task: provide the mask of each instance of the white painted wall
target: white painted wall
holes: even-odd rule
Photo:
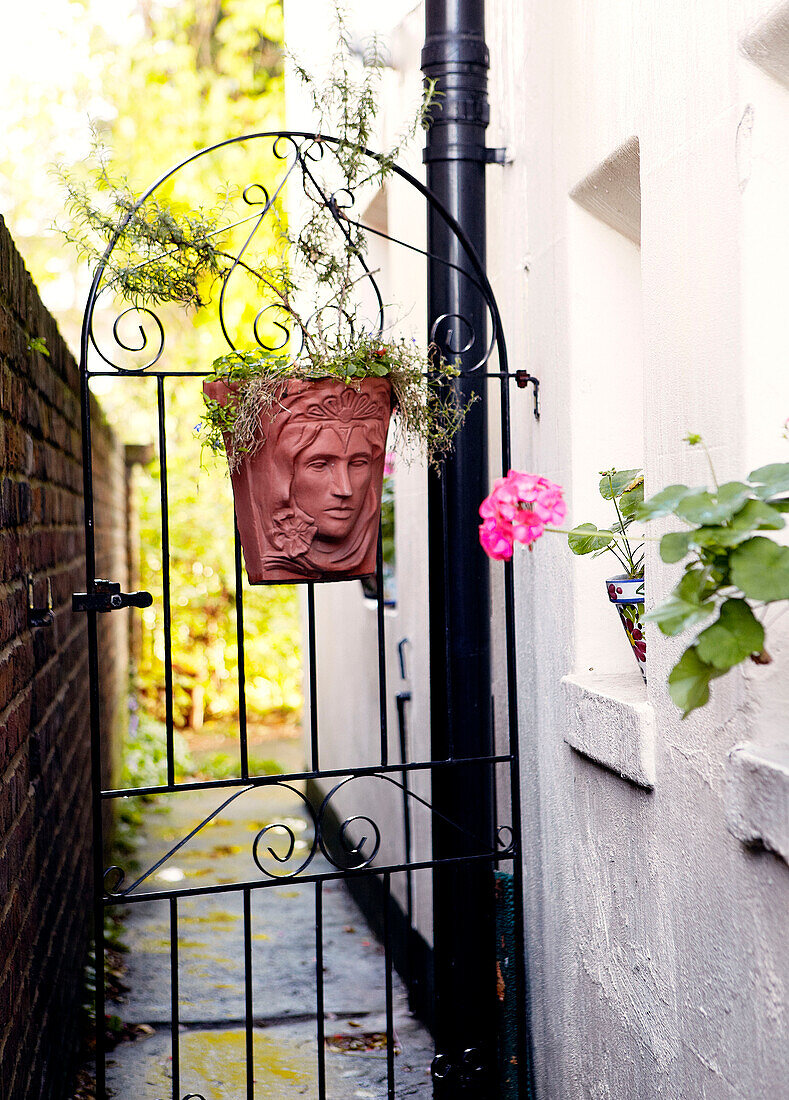
[[[725,479],[789,455],[779,432],[789,407],[785,289],[787,152],[786,90],[744,58],[737,45],[769,6],[761,3],[711,2],[626,5],[608,0],[567,0],[562,4],[493,0],[489,5],[493,118],[489,144],[508,146],[515,159],[490,184],[491,273],[515,352],[542,381],[543,420],[536,428],[523,410],[515,451],[519,467],[542,472],[569,487],[572,519],[586,520],[604,443],[588,421],[603,424],[612,462],[630,462],[620,449],[642,448],[648,492],[674,481],[708,481],[702,457],[681,443],[686,431],[702,432]],[[713,703],[683,723],[667,696],[664,679],[682,643],[649,634],[649,688],[643,697],[634,666],[613,677],[608,637],[592,620],[587,561],[572,562],[557,540],[518,559],[522,707],[526,897],[539,1097],[615,1097],[789,1097],[786,1071],[789,869],[777,855],[749,850],[727,830],[727,819],[754,812],[767,839],[788,797],[777,766],[763,799],[743,796],[742,784],[758,784],[766,766],[727,765],[727,754],[739,742],[787,742],[787,658],[784,629],[769,670],[737,672],[715,686]],[[640,292],[635,292],[634,244],[602,223],[592,231],[587,211],[568,196],[634,134],[639,139],[641,206]],[[570,749],[564,735],[645,780],[627,758],[634,739],[654,741],[655,786],[646,791]],[[644,380],[627,401],[633,420],[621,432],[610,426],[599,395],[625,370]],[[648,600],[661,598],[677,574],[648,554]],[[617,301],[627,301],[627,317],[617,315]]]
[[[541,378],[542,420],[534,424],[529,393],[513,389],[515,465],[563,483],[574,522],[605,519],[595,491],[601,467],[645,464],[648,493],[670,482],[707,482],[704,457],[681,442],[688,430],[704,434],[722,478],[738,477],[764,462],[789,460],[780,429],[789,412],[789,89],[789,8],[754,0],[663,0],[658,4],[624,4],[619,0],[488,0],[492,119],[488,144],[509,148],[512,164],[489,169],[489,273],[501,307],[513,362]],[[740,670],[715,683],[711,705],[680,723],[664,682],[684,643],[649,632],[649,688],[645,688],[600,586],[604,565],[573,559],[558,536],[517,557],[519,694],[522,731],[526,910],[539,1100],[789,1097],[786,1063],[789,994],[787,825],[788,815],[789,616],[771,630],[772,666]],[[352,664],[368,668],[374,622],[354,585],[320,590],[321,737],[346,755],[372,753],[378,738],[375,683],[348,716],[345,670]],[[414,469],[398,485],[399,607],[387,624],[392,638],[410,636],[413,756],[425,751],[428,705],[423,476]],[[417,8],[397,33],[387,91],[395,103],[408,80],[418,80],[421,15]],[[648,602],[662,598],[678,573],[648,552]],[[640,238],[633,232],[633,160],[616,156],[635,136],[639,151]],[[393,297],[413,290],[414,266],[399,259],[386,273]],[[367,2],[364,18],[386,32],[403,12]],[[422,215],[388,196],[391,225],[422,225]],[[338,652],[334,625],[359,630],[354,654]],[[495,679],[498,714],[502,713],[503,649],[497,632]],[[740,838],[762,838],[780,854],[747,847]],[[622,216],[596,217],[597,197]],[[288,12],[304,11],[308,0],[288,0]],[[498,594],[494,600],[494,626],[502,624]],[[499,567],[493,567],[493,593],[500,593]]]

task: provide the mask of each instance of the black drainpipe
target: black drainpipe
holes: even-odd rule
[[[486,389],[484,379],[472,376],[455,381],[462,401],[477,396],[441,476],[428,475],[429,521],[431,739],[433,760],[486,756],[493,754],[488,563],[478,543],[478,507],[488,488]],[[435,1097],[492,1096],[495,1077],[495,920],[493,866],[482,859],[435,869],[433,881],[436,1061],[434,1065]],[[484,0],[426,0],[426,37],[421,68],[442,93],[424,151],[428,186],[460,224],[485,262],[485,187],[488,53],[484,36]],[[434,859],[473,855],[494,844],[494,768],[480,764],[433,769]],[[446,358],[468,368],[478,361],[486,344],[486,311],[481,295],[461,272],[434,261],[428,263],[428,330]],[[456,239],[437,215],[428,211],[427,251],[471,270]],[[460,826],[445,825],[439,814]]]

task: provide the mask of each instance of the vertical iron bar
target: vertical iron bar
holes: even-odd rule
[[[319,1100],[326,1100],[325,1055],[324,985],[323,960],[323,911],[322,882],[318,881],[315,885],[315,920],[316,942],[316,979],[317,1025],[318,1084],[318,1092]]]
[[[253,1010],[252,963],[251,902],[251,894],[250,887],[245,887],[243,893],[244,931],[244,967],[245,989],[245,1042],[246,1064],[246,1094],[247,1100],[254,1100],[254,1040],[253,1027],[254,1021]]]
[[[239,726],[240,748],[240,764],[241,778],[247,779],[249,775],[246,701],[245,694],[245,662],[243,596],[243,572],[239,531],[234,517],[235,585],[235,598],[237,623],[238,678]]]
[[[103,801],[101,797],[101,739],[99,722],[97,613],[92,611],[88,613],[89,666],[91,725],[91,763],[93,871],[93,911],[95,967],[96,1069],[96,1090],[97,1100],[106,1100],[105,1040],[105,980],[104,976],[105,958],[103,887],[104,859],[103,852]]]
[[[308,654],[309,676],[310,722],[311,766],[314,772],[319,771],[319,755],[317,705],[316,639],[314,582],[309,582],[307,586],[308,598]]]
[[[411,864],[412,854],[412,838],[409,772],[404,769],[400,774],[404,820],[404,851],[406,866]],[[397,694],[396,701],[398,720],[401,763],[405,766],[408,762],[406,705],[411,699],[411,692],[403,691]],[[413,926],[413,873],[409,866],[406,872],[406,914],[409,925],[409,936],[406,947],[407,953],[410,942],[410,932]],[[410,967],[407,962],[406,971],[410,980]]]
[[[384,882],[383,899],[384,908],[383,917],[383,932],[385,956],[386,1032],[387,1068],[387,1100],[395,1100],[395,1068],[393,998],[393,985],[392,972],[393,964],[391,942],[390,915],[391,899],[391,874],[387,871],[383,877]]]
[[[378,676],[379,695],[380,735],[381,761],[382,767],[388,765],[388,728],[387,705],[386,662],[383,568],[382,531],[379,522],[376,563],[377,603]]]
[[[171,619],[169,520],[166,446],[164,378],[160,375],[157,379],[157,401],[160,473],[160,491],[162,534],[162,559],[163,615],[165,650],[165,688],[167,756],[167,785],[173,785],[175,781],[173,731],[173,688]]]
[[[180,1044],[178,946],[178,899],[174,897],[169,901],[170,915],[170,951],[171,973],[171,1039],[172,1061],[172,1100],[180,1100]]]
[[[528,1100],[533,1096],[533,1062],[530,999],[528,987],[525,930],[523,853],[520,841],[522,816],[521,801],[520,749],[517,681],[514,572],[512,560],[504,563],[505,642],[507,665],[507,694],[510,764],[510,788],[512,823],[516,850],[513,860],[513,887],[514,935],[516,951],[516,993],[518,1006],[524,1006],[518,1013],[517,1044],[519,1097]],[[501,391],[501,428],[502,472],[506,473],[511,468],[510,410],[509,380],[506,375],[506,363],[502,366]]]
[[[87,614],[90,729],[92,826],[93,914],[95,993],[96,1090],[97,1100],[106,1100],[105,988],[104,983],[105,948],[103,890],[104,856],[102,781],[102,758],[100,712],[97,613],[90,610]],[[86,562],[86,592],[93,592],[95,583],[95,554],[90,395],[87,367],[87,335],[83,325],[81,361],[81,414],[84,515]]]
[[[430,604],[431,740],[433,759],[492,754],[489,564],[478,542],[478,507],[488,489],[487,397],[484,377],[461,373],[452,385],[464,406],[473,398],[453,451],[443,463],[441,477],[428,473]],[[442,99],[428,133],[424,155],[428,188],[461,226],[483,265],[485,258],[485,130],[488,121],[487,82],[488,54],[484,36],[484,0],[426,0],[426,36],[421,65],[427,79],[435,80]],[[495,1095],[495,909],[493,867],[482,860],[433,869],[436,1050],[456,1066],[467,1049],[474,1048],[484,1068],[473,1084],[435,1081],[436,1097]],[[442,355],[466,371],[476,363],[486,345],[487,309],[485,298],[463,272],[474,273],[473,264],[454,231],[429,207],[426,251],[458,266],[450,267],[428,260],[428,330]],[[433,854],[436,859],[477,854],[483,849],[469,835],[485,838],[484,846],[494,847],[493,768],[439,768],[433,775],[432,803],[443,817],[434,817]],[[467,832],[447,826],[447,818]]]

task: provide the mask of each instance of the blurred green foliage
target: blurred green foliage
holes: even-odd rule
[[[235,552],[232,495],[226,465],[210,457],[201,465],[201,444],[194,431],[201,403],[198,380],[178,379],[166,389],[167,472],[174,725],[200,729],[204,719],[233,719],[238,713],[239,658],[235,590]],[[249,586],[242,572],[246,702],[250,719],[296,711],[301,705],[300,633],[295,589],[291,586]],[[163,607],[164,583],[160,457],[137,477],[141,535],[140,586],[154,595],[154,605],[143,612],[143,645],[137,673],[138,687],[147,708],[162,720],[165,716],[164,665],[166,640]]]
[[[191,151],[238,134],[283,126],[282,4],[247,0],[184,0],[180,4],[140,3],[145,32],[122,53],[113,71],[113,101],[119,113],[105,133],[112,151],[109,167],[115,177],[126,178],[138,192]],[[194,433],[201,406],[201,380],[184,378],[165,383],[174,726],[200,728],[205,719],[235,719],[240,702],[232,495],[224,463],[203,464],[200,444]],[[301,705],[300,635],[295,590],[289,587],[250,588],[244,579],[244,639],[247,707],[250,720],[296,711]],[[161,460],[157,445],[154,461],[135,475],[140,519],[140,586],[154,594],[154,605],[143,613],[142,649],[135,677],[143,705],[156,719],[165,720],[164,558],[162,537]],[[270,149],[262,144],[231,148],[220,160],[205,158],[158,193],[177,209],[212,208],[224,187],[235,200],[249,183],[268,180],[276,167]],[[201,312],[162,311],[167,330],[166,369],[205,370],[223,345],[214,302]],[[131,443],[157,441],[155,382],[122,379],[102,394],[102,403]],[[259,307],[251,284],[235,283],[232,321],[238,328],[250,326]],[[270,238],[255,239],[258,248],[267,248]]]
[[[141,0],[137,7],[137,33],[126,43],[114,46],[97,30],[97,53],[112,52],[112,65],[105,67],[104,93],[114,110],[94,125],[98,137],[107,147],[107,172],[139,193],[193,150],[239,134],[283,126],[282,3],[256,0],[181,0],[180,4]],[[235,720],[239,711],[239,674],[232,495],[224,463],[205,464],[194,430],[202,403],[199,377],[165,381],[166,447],[174,726],[199,729],[206,719]],[[155,768],[163,732],[149,719],[165,720],[165,591],[161,493],[162,463],[158,445],[156,380],[125,377],[100,382],[96,389],[107,414],[125,442],[155,444],[153,461],[134,473],[140,528],[139,586],[153,593],[154,605],[142,614],[142,643],[135,675],[140,700],[150,717],[141,714],[137,740],[150,734],[144,753]],[[300,633],[295,589],[288,587],[251,588],[244,582],[246,700],[250,722],[301,708]],[[203,158],[156,193],[176,210],[213,209],[219,196],[241,204],[241,192],[249,183],[268,181],[279,165],[262,143],[233,147],[216,158]],[[197,312],[165,307],[159,312],[166,329],[166,354],[159,365],[174,371],[208,370],[213,357],[227,347],[220,332],[215,301]],[[252,285],[235,276],[227,322],[237,331],[251,326],[259,306]],[[72,170],[77,179],[90,179],[90,165]],[[256,238],[257,249],[270,247],[271,238],[262,233]],[[231,233],[229,249],[238,246]]]
[[[167,784],[166,731],[162,725],[143,711],[136,710],[131,714],[128,735],[126,739],[121,777],[121,785],[125,788],[137,788]],[[176,772],[180,774],[189,774],[192,769],[192,762],[186,742],[182,735],[174,731],[173,749]]]

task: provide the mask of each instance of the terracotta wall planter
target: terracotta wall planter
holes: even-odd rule
[[[274,416],[261,413],[259,429],[265,442],[231,474],[237,520],[248,577],[251,584],[355,579],[375,572],[386,439],[391,412],[391,386],[387,378],[369,378],[354,386],[329,378],[312,382],[294,381],[286,383]],[[230,392],[224,382],[205,382],[204,393],[224,405]]]
[[[644,608],[645,583],[643,578],[630,578],[626,574],[609,578],[606,582],[607,590],[610,601],[615,604],[643,678],[646,683],[646,641],[641,620]]]

